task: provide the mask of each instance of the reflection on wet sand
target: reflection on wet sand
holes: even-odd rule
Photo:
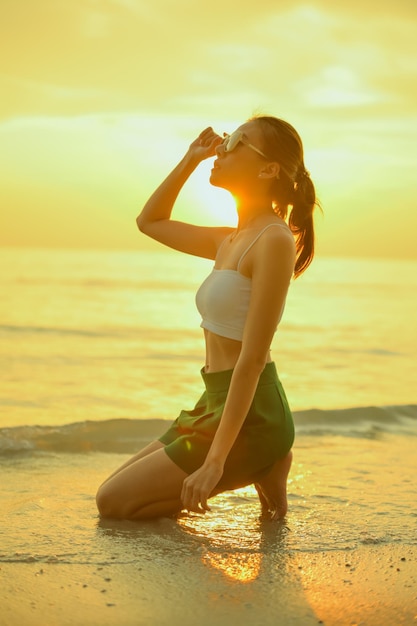
[[[260,520],[260,507],[254,488],[249,487],[220,495],[211,500],[211,511],[205,515],[183,514],[176,519],[163,519],[140,523],[102,520],[97,527],[97,551],[110,555],[105,559],[106,569],[114,563],[119,583],[128,595],[124,610],[130,611],[133,596],[141,611],[152,609],[148,616],[149,624],[180,623],[184,626],[205,625],[228,626],[232,623],[251,624],[261,623],[266,626],[291,623],[309,626],[317,623],[317,617],[306,599],[300,578],[300,574],[289,545],[293,535],[284,523]],[[157,594],[160,599],[162,591],[163,601],[143,604],[143,599],[153,598]],[[116,574],[106,570],[105,576],[116,580]]]
[[[271,550],[275,555],[275,560],[283,561],[283,543],[288,530],[284,523],[273,523],[260,520],[260,511],[254,498],[255,489],[251,486],[229,493],[221,494],[211,501],[212,512],[203,516],[199,515],[188,515],[178,518],[178,525],[187,533],[198,537],[207,545],[207,549],[203,550],[201,558],[204,565],[214,568],[224,574],[228,579],[244,583],[254,581],[261,573],[262,563],[264,554],[271,555]]]
[[[202,558],[204,564],[214,568],[222,572],[227,577],[232,580],[242,583],[246,583],[251,582],[259,576],[262,558],[260,554],[231,553],[225,554],[207,552]]]

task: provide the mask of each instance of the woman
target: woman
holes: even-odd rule
[[[290,280],[303,272],[312,260],[314,251],[313,211],[316,201],[314,186],[304,165],[302,144],[298,134],[288,123],[274,117],[255,117],[242,125],[233,133],[222,138],[209,127],[192,143],[183,159],[149,199],[136,221],[141,232],[174,249],[215,261],[214,269],[198,291],[196,300],[202,318],[206,347],[205,365],[201,372],[206,389],[193,410],[183,411],[167,432],[128,461],[104,482],[97,493],[97,505],[101,516],[136,520],[176,514],[183,509],[203,513],[209,510],[208,499],[221,492],[254,483],[260,499],[263,514],[273,519],[283,518],[287,510],[286,483],[291,464],[294,430],[291,412],[270,355],[270,345],[283,312]],[[216,155],[210,178],[210,184],[229,190],[236,200],[238,219],[237,228],[196,226],[171,220],[171,212],[180,190],[201,161]]]

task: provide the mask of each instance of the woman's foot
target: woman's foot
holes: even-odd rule
[[[262,518],[274,520],[279,520],[285,517],[288,509],[287,496],[287,479],[291,467],[293,455],[291,450],[286,457],[277,461],[269,473],[262,479],[254,484],[261,504]]]

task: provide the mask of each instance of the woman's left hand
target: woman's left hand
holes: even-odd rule
[[[199,160],[202,160],[216,155],[216,147],[222,144],[223,138],[214,131],[212,127],[208,127],[200,133],[198,137],[189,145],[189,152],[197,156]]]
[[[223,474],[223,468],[221,465],[211,464],[205,464],[184,480],[181,496],[181,500],[184,508],[188,510],[204,514],[205,512],[210,510],[207,501]]]

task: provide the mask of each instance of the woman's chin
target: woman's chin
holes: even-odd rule
[[[223,188],[224,188],[223,184],[220,182],[217,171],[214,167],[211,171],[211,173],[209,179],[210,184],[216,187]]]

